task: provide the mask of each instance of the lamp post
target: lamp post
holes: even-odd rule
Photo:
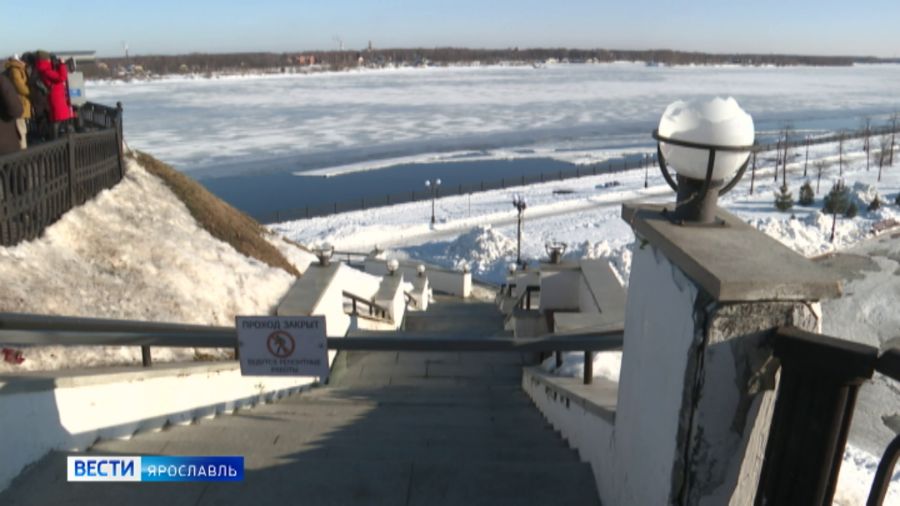
[[[557,264],[561,263],[563,255],[564,255],[567,249],[567,244],[563,242],[552,241],[548,241],[545,245],[545,249],[547,253],[551,264]]]
[[[326,242],[313,249],[314,254],[315,254],[319,261],[319,265],[324,267],[329,265],[334,252],[334,247],[330,243]]]
[[[386,262],[386,266],[389,274],[390,276],[394,276],[399,267],[399,261],[396,259],[391,259]]]
[[[426,188],[430,189],[432,198],[431,220],[431,224],[434,225],[436,221],[435,218],[435,201],[438,195],[440,184],[441,186],[441,181],[439,178],[434,180],[426,180],[425,183]]]
[[[660,168],[666,181],[677,194],[676,207],[671,216],[678,223],[715,224],[718,196],[731,190],[739,181],[747,167],[753,147],[754,127],[752,117],[744,112],[733,98],[724,99],[715,98],[707,102],[697,103],[673,102],[665,111],[653,136],[656,140]],[[672,177],[668,170],[669,163],[676,170],[676,179]]]
[[[524,196],[517,194],[513,196],[512,204],[516,208],[517,212],[517,265],[522,265],[521,252],[521,241],[524,212],[527,207],[527,202]]]
[[[645,170],[644,189],[648,188],[649,168],[650,164],[649,155],[645,153],[643,156],[643,162]]]

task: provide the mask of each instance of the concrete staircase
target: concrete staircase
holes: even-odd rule
[[[522,366],[531,363],[531,358],[512,353],[349,352],[338,355],[329,385],[267,405],[183,427],[139,435],[127,441],[101,441],[90,452],[99,455],[244,455],[246,475],[242,483],[138,484],[118,483],[65,483],[65,453],[51,454],[22,476],[0,498],[0,505],[52,504],[207,505],[410,505],[529,506],[599,504],[592,471],[546,422],[520,388]],[[493,305],[447,304],[435,313],[449,334],[462,328],[479,330],[487,335],[502,328],[502,318]],[[425,322],[409,318],[414,326]]]

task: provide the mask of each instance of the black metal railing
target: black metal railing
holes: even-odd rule
[[[81,119],[85,125],[84,131],[68,134],[62,139],[34,145],[25,150],[0,157],[0,245],[9,246],[38,237],[46,227],[58,220],[68,210],[82,204],[104,189],[114,186],[124,176],[124,164],[122,144],[122,105],[114,108],[88,103],[80,109]]]
[[[373,301],[363,298],[351,293],[344,291],[342,294],[343,298],[350,301],[351,307],[350,315],[355,316],[369,316],[367,317],[389,321],[390,319],[388,309],[380,305]],[[363,306],[364,312],[360,312],[360,306]]]
[[[879,356],[879,350],[873,347],[805,331],[791,327],[777,329],[773,335],[774,354],[781,364],[781,373],[773,417],[757,494],[757,504],[809,504],[826,505],[832,502],[860,386],[877,371],[900,382],[900,349],[890,349]],[[882,504],[889,485],[892,472],[900,453],[900,435],[887,448],[876,473],[867,504],[873,506]]]
[[[646,158],[633,157],[614,160],[609,160],[592,165],[576,166],[570,169],[558,170],[488,181],[483,180],[473,184],[443,185],[437,198],[465,195],[517,186],[555,181],[561,181],[588,176],[626,171],[630,169],[647,169],[654,170],[658,162],[656,153],[652,153]],[[425,189],[379,196],[371,196],[325,204],[281,209],[255,217],[261,222],[267,224],[299,219],[306,219],[405,203],[432,200],[432,190]],[[867,137],[876,137],[896,132],[890,125],[815,137],[794,137],[786,142],[789,149],[852,140]],[[755,144],[752,152],[763,153],[784,150],[785,142]]]

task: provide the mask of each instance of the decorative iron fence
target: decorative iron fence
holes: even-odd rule
[[[67,211],[86,202],[102,190],[113,186],[121,180],[124,174],[124,164],[122,144],[122,112],[121,103],[115,108],[89,103],[79,109],[79,118],[82,125],[81,132],[71,133],[59,140],[38,144],[16,153],[0,156],[0,246],[10,246],[38,237],[46,227],[54,223]]]
[[[576,166],[570,169],[544,172],[516,177],[509,177],[472,184],[447,185],[440,187],[438,198],[470,194],[516,186],[555,181],[620,172],[632,169],[653,169],[657,164],[657,153],[652,153],[645,157],[632,156],[616,160],[609,160],[592,165]],[[280,209],[275,211],[255,216],[261,223],[268,224],[286,221],[327,216],[340,213],[405,203],[430,200],[433,196],[431,190],[423,189],[408,192],[366,197],[327,204]],[[890,125],[817,137],[793,135],[788,139],[787,145],[789,149],[854,140],[866,137],[872,138],[897,132]],[[784,142],[756,144],[753,150],[757,154],[777,151],[784,149]]]

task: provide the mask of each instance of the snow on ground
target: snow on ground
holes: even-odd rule
[[[645,190],[643,170],[624,172],[439,199],[436,205],[440,223],[429,227],[430,202],[422,202],[273,225],[272,229],[300,242],[327,239],[343,249],[367,251],[377,244],[388,249],[389,255],[417,258],[448,267],[470,266],[476,276],[494,283],[504,282],[506,265],[515,259],[516,224],[511,199],[517,192],[528,198],[522,248],[525,259],[545,258],[544,244],[551,239],[569,243],[569,257],[600,257],[609,259],[621,277],[627,281],[630,265],[631,228],[620,219],[621,202],[633,199],[670,202],[673,194],[654,171]],[[822,198],[840,176],[833,144],[812,147],[807,179],[803,177],[803,153],[795,151],[789,169],[789,186],[796,202],[802,182],[808,179],[816,187],[816,159],[835,163],[824,171],[814,206],[796,206],[788,213],[778,212],[773,205],[775,188],[772,161],[762,157],[754,181],[754,195],[749,192],[751,174],[747,174],[737,189],[722,198],[722,204],[752,225],[804,255],[810,256],[846,248],[869,236],[875,222],[900,217],[894,199],[900,190],[900,167],[886,167],[881,182],[877,182],[877,166],[866,170],[865,154],[861,150],[861,141],[848,142],[843,176],[860,211],[855,219],[839,217],[834,244],[830,240],[832,218],[821,213]],[[835,504],[847,505],[864,503],[879,459],[852,443],[845,453]],[[593,374],[617,381],[621,352],[609,352],[596,354]],[[560,374],[576,376],[583,372],[583,354],[565,354]],[[900,504],[900,472],[895,472],[891,491],[885,504]],[[877,190],[884,204],[880,211],[867,212],[866,208]],[[550,371],[556,366],[552,359],[543,365]],[[866,417],[857,414],[857,423]]]
[[[0,247],[0,278],[3,282],[0,298],[1,311],[220,325],[233,325],[235,314],[269,314],[294,280],[291,275],[243,255],[200,228],[187,209],[160,180],[150,174],[130,159],[125,179],[113,188],[102,192],[84,205],[70,211],[38,239],[7,248]],[[0,371],[43,370],[105,364],[139,363],[141,351],[136,347],[50,347],[25,349],[25,362],[17,366],[0,361]],[[192,360],[194,350],[154,348],[154,361]],[[305,270],[303,252],[288,259]],[[200,350],[201,354],[210,354],[213,350]]]
[[[513,195],[522,194],[529,200],[523,227],[522,256],[533,261],[545,257],[545,244],[549,241],[563,241],[569,245],[568,257],[608,258],[626,280],[631,261],[628,246],[633,239],[630,227],[620,219],[621,203],[630,200],[671,202],[672,193],[657,170],[651,170],[648,188],[644,188],[644,170],[622,172],[437,199],[435,207],[438,223],[430,225],[431,202],[424,201],[272,225],[271,229],[301,243],[328,240],[340,250],[369,251],[376,245],[390,249],[396,256],[417,258],[452,268],[468,263],[477,277],[498,284],[504,282],[505,265],[515,260],[516,212],[511,203]],[[865,155],[859,151],[861,141],[848,142],[849,155],[845,153],[844,177],[861,212],[855,219],[838,218],[834,243],[830,242],[831,218],[820,213],[821,200],[839,174],[833,145],[814,146],[811,150],[807,177],[816,186],[814,161],[835,162],[823,174],[815,204],[809,208],[797,205],[788,213],[778,212],[773,205],[775,188],[781,185],[773,183],[772,161],[761,156],[754,180],[754,195],[749,194],[750,171],[737,188],[722,198],[722,204],[756,227],[804,255],[816,255],[851,245],[868,235],[875,222],[900,216],[892,200],[900,188],[900,168],[885,168],[882,182],[877,182],[877,167],[865,171]],[[796,201],[803,178],[803,153],[796,151],[789,172],[790,188]],[[876,188],[885,204],[880,211],[868,213],[866,208]]]

